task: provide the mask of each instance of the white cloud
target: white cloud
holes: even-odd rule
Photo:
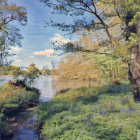
[[[34,56],[29,56],[29,58],[34,58]]]
[[[21,52],[23,49],[23,48],[16,46],[12,46],[10,47],[12,52],[17,53]]]
[[[37,51],[32,54],[36,55],[41,56],[51,57],[54,52],[54,50],[52,49],[47,49],[43,51]]]
[[[15,61],[15,62],[20,63],[23,61],[19,59],[18,59],[16,60]]]
[[[50,39],[52,40],[50,41],[52,41],[56,44],[61,44],[59,43],[64,44],[65,44],[69,42],[70,40],[69,39],[65,39],[63,36],[58,33],[55,33],[54,37]]]

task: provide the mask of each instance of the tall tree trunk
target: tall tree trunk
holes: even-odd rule
[[[140,50],[139,46],[140,47],[139,43],[136,44],[131,46],[131,66],[129,63],[128,68],[129,66],[128,70],[128,74],[132,89],[135,101],[140,101],[140,88],[139,90],[140,84]],[[127,14],[125,22],[127,28],[126,31],[126,40],[129,41],[129,37],[131,36],[131,33],[133,33],[137,35],[138,31],[139,33],[139,27],[140,29],[139,23],[135,22],[137,23],[132,25],[129,24],[134,17],[136,13],[132,11],[129,11]]]
[[[139,90],[140,82],[140,54],[139,45],[136,45],[132,47],[131,56],[131,67],[129,63],[128,65],[128,74],[132,89],[135,101],[138,102],[136,101],[140,101],[140,88]]]

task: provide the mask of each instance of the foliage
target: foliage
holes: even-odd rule
[[[42,68],[41,73],[43,76],[46,76],[51,74],[51,70],[46,66]]]
[[[56,50],[61,50],[65,53],[69,52],[73,53],[82,52],[87,52],[87,53],[91,52],[95,54],[95,57],[97,56],[96,54],[103,55],[103,54],[107,57],[102,57],[106,59],[106,66],[108,67],[103,70],[107,70],[107,76],[110,80],[115,81],[116,77],[120,76],[125,77],[127,72],[127,76],[131,84],[133,93],[134,95],[135,101],[140,101],[140,76],[139,78],[140,72],[140,59],[139,46],[140,42],[139,38],[140,30],[140,5],[139,1],[135,0],[108,0],[107,2],[102,0],[66,0],[68,1],[62,0],[42,0],[47,6],[53,8],[53,14],[62,14],[72,16],[73,20],[72,22],[65,22],[67,21],[57,23],[55,20],[47,24],[62,29],[62,31],[69,31],[82,35],[88,34],[86,38],[92,40],[92,43],[87,40],[81,43],[80,41],[59,45],[57,42],[58,46],[54,44]],[[100,63],[101,67],[104,68],[104,64],[105,63]],[[112,64],[107,64],[109,60]],[[117,78],[117,80],[121,80],[121,78]],[[117,62],[117,66],[115,66],[116,61]],[[119,71],[123,70],[121,74]],[[89,44],[91,45],[89,49]],[[120,67],[118,65],[120,62]]]
[[[44,139],[54,140],[61,139],[65,139],[69,140],[73,139],[88,140],[97,140],[101,139],[110,140],[127,140],[136,139],[137,133],[137,127],[140,120],[139,116],[140,110],[139,104],[135,103],[130,93],[130,89],[129,85],[125,84],[123,85],[111,85],[100,87],[82,88],[78,89],[70,90],[64,93],[59,93],[54,97],[52,101],[46,103],[39,106],[38,110],[39,114],[39,122],[41,126],[41,137]]]
[[[32,63],[32,65],[31,63],[27,69],[27,73],[30,75],[31,74],[33,76],[38,76],[39,74],[39,69],[35,66],[36,65]]]
[[[16,87],[12,85],[8,84],[3,85],[5,86],[0,87],[0,131],[2,135],[9,135],[12,131],[9,126],[8,121],[8,116],[11,114],[26,108],[33,105],[38,102],[39,94],[38,90],[33,88],[28,88],[28,90],[27,90],[24,88],[20,87]]]
[[[16,78],[19,76],[24,74],[25,72],[23,70],[22,71],[20,67],[16,66],[9,66],[8,70],[9,68],[8,72],[9,70],[9,75],[11,75],[15,77]]]
[[[32,65],[31,63],[27,69],[27,71],[24,76],[26,77],[24,78],[28,80],[29,78],[29,82],[27,83],[31,84],[34,80],[36,78],[41,74],[40,70],[35,66],[36,65],[32,63]]]
[[[15,77],[16,78],[21,75],[23,75],[27,72],[23,70],[20,68],[20,67],[12,65],[6,66],[8,65],[1,65],[0,68],[0,75],[3,75],[1,76],[6,75],[11,75]]]
[[[61,61],[60,65],[57,70],[57,74],[59,75],[59,78],[64,79],[74,80],[79,79],[89,81],[95,81],[95,82],[100,79],[100,76],[101,74],[98,68],[98,66],[93,63],[92,59],[86,59],[79,54],[79,55],[74,56],[70,55],[66,57]]]
[[[0,0],[0,64],[3,64],[8,63],[6,57],[9,56],[9,50],[11,45],[17,45],[21,46],[20,39],[21,41],[22,37],[20,34],[20,30],[16,27],[11,24],[11,23],[16,22],[14,23],[19,23],[21,25],[26,25],[27,21],[27,13],[24,7],[15,5],[16,4],[9,4],[8,0]]]
[[[48,7],[52,7],[53,11],[52,13],[55,14],[65,14],[70,16],[74,19],[73,23],[60,23],[62,22],[57,23],[54,21],[50,22],[49,27],[50,25],[61,28],[62,30],[71,31],[78,34],[82,35],[87,40],[83,42],[83,39],[77,42],[71,43],[70,41],[68,44],[62,45],[60,48],[60,45],[56,46],[55,47],[56,50],[60,49],[67,53],[68,52],[80,52],[78,51],[90,53],[91,52],[95,54],[104,54],[113,58],[118,58],[118,60],[126,64],[130,61],[131,57],[130,56],[133,45],[129,42],[128,43],[128,38],[130,38],[132,34],[134,36],[133,41],[138,42],[138,37],[136,37],[136,27],[139,31],[139,15],[140,7],[135,0],[131,0],[127,1],[123,0],[122,1],[116,0],[110,0],[107,2],[101,0],[95,1],[97,0],[84,0],[78,1],[72,0],[74,1],[68,0],[69,1],[61,0],[52,0],[54,1],[46,0],[42,0]],[[126,39],[127,41],[124,40]]]
[[[62,60],[59,67],[58,66],[57,72],[60,77],[60,78],[69,79],[75,79],[92,80],[97,81],[112,82],[119,81],[119,82],[127,78],[127,68],[125,63],[124,62],[124,61],[128,61],[130,57],[129,53],[127,51],[129,47],[127,44],[128,48],[125,47],[126,44],[116,42],[116,44],[114,47],[115,52],[113,50],[109,52],[107,47],[105,46],[99,46],[100,44],[100,42],[94,42],[93,37],[95,35],[91,34],[87,34],[82,36],[81,37],[78,43],[78,44],[82,45],[84,50],[90,50],[87,52],[77,52],[79,53],[73,55],[69,55]],[[92,49],[97,50],[99,51],[97,52],[92,52]],[[105,51],[107,52],[108,50],[108,53],[104,53]],[[115,57],[118,56],[120,57]]]

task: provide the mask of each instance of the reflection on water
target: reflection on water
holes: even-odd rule
[[[87,87],[91,86],[95,84],[95,82],[84,81],[78,80],[60,80],[56,78],[49,76],[46,77],[43,76],[39,77],[39,78],[35,80],[34,84],[32,84],[32,86],[37,88],[39,89],[41,94],[40,97],[40,102],[46,102],[51,100],[56,93],[61,91],[62,90],[63,90],[71,88],[73,89],[83,87]]]
[[[15,120],[10,122],[12,127],[12,130],[14,130],[14,136],[9,140],[38,140],[39,138],[38,134],[36,133],[37,127],[37,114],[34,114],[35,106],[34,108],[30,108],[26,110],[25,111],[20,113],[16,116],[13,117],[17,118]],[[55,78],[51,78],[51,76],[45,77],[42,76],[35,80],[32,86],[39,89],[40,91],[40,102],[46,102],[52,99],[52,98],[57,91],[57,88],[51,84],[55,85],[56,81],[56,79]],[[12,118],[11,119],[12,121]]]
[[[71,89],[69,88],[73,89],[83,87],[89,87],[95,85],[95,82],[91,81],[77,80],[57,80],[57,84],[56,83],[52,83],[52,84],[56,84],[54,85],[52,85],[54,88],[56,87],[57,89],[57,91],[60,91],[66,89]],[[57,87],[56,86],[56,85],[57,85],[58,86]]]
[[[22,112],[15,116],[10,118],[10,123],[12,127],[12,130],[14,130],[14,136],[9,140],[38,140],[39,138],[38,134],[36,133],[37,127],[36,125],[37,121],[37,114],[34,114],[34,109],[36,108],[30,108]],[[40,101],[41,103],[46,102],[51,100],[55,94],[61,90],[67,89],[70,88],[78,88],[84,86],[88,87],[89,86],[93,84],[88,82],[82,81],[77,81],[79,80],[71,81],[66,81],[59,80],[50,76],[46,77],[44,77],[42,76],[37,79],[36,79],[32,85],[34,87],[39,89],[40,91]],[[13,78],[11,77],[2,77],[4,78],[0,78],[0,85],[1,85],[7,82]]]
[[[76,80],[58,80],[58,79],[53,77],[53,79],[51,76],[43,77],[45,76],[40,76],[40,77],[36,79],[32,85],[34,87],[39,89],[41,94],[40,97],[40,102],[46,102],[52,99],[54,95],[55,94],[60,91],[65,89],[74,88],[87,87],[91,86],[95,84],[95,82],[86,81]],[[12,80],[14,79],[10,76],[6,76],[8,77],[0,77],[0,85],[2,85],[10,80]]]
[[[41,94],[40,97],[40,102],[46,102],[51,100],[56,92],[58,92],[57,83],[57,79],[55,78],[50,77],[52,76],[45,77],[41,76],[43,77],[39,77],[39,78],[35,80],[34,84],[32,84],[32,86],[37,88],[39,89]]]
[[[12,127],[12,130],[14,130],[14,136],[9,140],[37,140],[39,139],[39,135],[36,133],[37,127],[37,114],[34,114],[35,106],[34,108],[30,108],[26,110],[25,111],[20,113],[16,116],[14,116],[15,119],[12,117],[10,122]],[[57,91],[57,80],[55,78],[51,78],[51,76],[45,77],[42,76],[37,79],[36,79],[32,85],[34,87],[39,89],[40,91],[40,102],[46,102],[52,99],[54,95]]]
[[[0,77],[0,86],[6,83],[11,80],[13,80],[13,77],[9,76],[4,76],[6,77]]]
[[[40,102],[46,102],[51,100],[56,93],[61,91],[62,90],[68,89],[70,88],[75,89],[73,88],[87,87],[91,86],[95,84],[94,82],[85,81],[77,80],[60,80],[56,78],[49,76],[46,77],[43,76],[39,77],[39,78],[35,80],[34,84],[32,84],[32,86],[37,88],[39,89],[41,94],[40,97]]]
[[[10,118],[10,122],[13,133],[14,131],[14,136],[10,139],[8,140],[38,140],[39,138],[38,134],[36,133],[37,127],[37,115],[32,112],[36,109],[33,106],[33,108],[29,108],[23,112],[22,112],[18,114],[13,117]]]

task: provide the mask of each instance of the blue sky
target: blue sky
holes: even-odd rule
[[[53,47],[51,44],[52,41],[59,40],[64,42],[68,42],[69,41],[69,37],[64,35],[65,33],[52,27],[44,27],[45,25],[45,21],[49,21],[50,19],[54,19],[57,21],[71,21],[72,19],[63,15],[51,15],[50,13],[51,9],[50,9],[38,0],[9,0],[10,2],[15,3],[18,5],[24,6],[26,9],[28,13],[28,21],[27,25],[22,27],[23,26],[15,25],[18,26],[20,28],[21,32],[21,33],[24,38],[22,41],[22,48],[20,48],[17,46],[12,46],[12,52],[13,50],[16,54],[14,57],[15,62],[14,60],[13,64],[15,65],[22,66],[27,66],[32,63],[34,63],[40,68],[41,68],[46,65],[48,65],[50,68],[51,66],[51,61],[53,60],[59,62],[62,57],[58,56],[53,56],[53,57],[49,54],[53,52]]]

